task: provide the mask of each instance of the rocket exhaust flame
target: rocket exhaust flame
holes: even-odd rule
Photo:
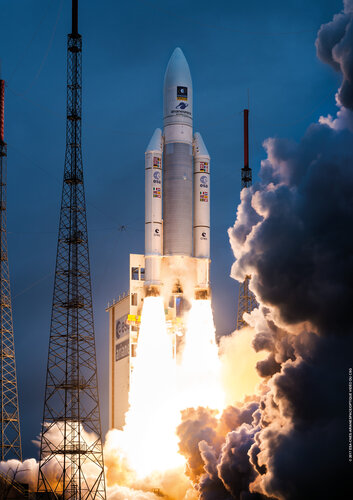
[[[115,449],[128,472],[130,482],[132,477],[137,481],[163,471],[168,471],[185,466],[185,459],[178,451],[178,438],[176,432],[178,426],[181,422],[181,411],[189,407],[207,406],[218,411],[223,409],[224,400],[220,377],[220,365],[210,300],[194,300],[190,309],[181,360],[178,366],[173,356],[172,335],[167,329],[162,297],[145,297],[142,314],[140,331],[134,369],[132,373],[130,393],[130,408],[126,416],[126,424],[123,431],[115,431],[108,436],[110,453]]]
[[[126,416],[126,424],[123,431],[124,441],[128,449],[128,459],[131,466],[139,476],[144,476],[156,470],[164,470],[179,465],[182,461],[177,453],[177,438],[174,432],[178,422],[178,416],[175,406],[175,364],[173,357],[172,341],[167,331],[162,297],[145,297],[141,320],[141,326],[134,369],[132,374],[129,400],[130,408]]]
[[[209,300],[193,300],[192,305],[187,322],[185,341],[181,364],[178,368],[178,385],[179,409],[182,410],[189,407],[203,406],[221,410],[224,405],[224,397],[220,382],[220,361],[218,355],[218,348],[215,339],[215,329],[213,319],[211,304]]]

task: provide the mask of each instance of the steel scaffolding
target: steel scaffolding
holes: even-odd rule
[[[95,341],[85,200],[81,144],[82,76],[82,39],[78,32],[78,1],[72,0],[72,33],[68,35],[67,58],[67,100],[66,149],[53,298],[44,408],[41,440],[38,491],[46,493],[46,498],[58,498],[67,500],[106,499],[98,389]]]
[[[0,233],[0,344],[0,354],[1,370],[0,377],[1,405],[0,436],[2,461],[15,457],[22,462],[22,452],[19,413],[17,381],[12,313],[10,281],[8,257],[7,238],[6,196],[7,174],[7,146],[4,140],[4,94],[5,84],[4,80],[0,80]]]

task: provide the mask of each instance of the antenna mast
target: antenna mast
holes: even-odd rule
[[[239,291],[237,319],[237,328],[238,330],[247,325],[246,321],[242,318],[244,313],[250,313],[257,305],[257,303],[254,295],[249,288],[249,283],[252,276],[247,275],[243,283],[240,284]],[[241,171],[241,189],[247,188],[252,185],[252,170],[249,165],[249,137],[248,128],[249,109],[244,109],[244,165]]]

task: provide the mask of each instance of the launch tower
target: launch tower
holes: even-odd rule
[[[244,313],[250,313],[257,305],[257,303],[254,295],[249,288],[249,283],[252,276],[247,275],[243,283],[240,284],[238,301],[237,322],[237,328],[238,330],[247,325],[246,321],[242,318]],[[252,170],[249,165],[249,150],[248,127],[248,122],[249,110],[244,108],[244,166],[241,170],[241,189],[247,188],[252,185]]]
[[[81,69],[82,39],[78,31],[78,0],[72,0],[72,32],[68,35],[67,60],[67,100],[66,149],[53,299],[44,407],[41,439],[38,490],[50,498],[70,500],[106,499],[99,404],[89,257],[81,144],[81,117],[82,77]]]
[[[6,198],[7,167],[6,163],[7,155],[7,146],[4,140],[4,94],[5,84],[4,80],[0,80],[0,232],[0,344],[0,357],[1,367],[0,378],[1,414],[0,427],[1,457],[2,461],[14,458],[22,461],[22,455],[18,398],[14,339],[9,269],[7,243]]]

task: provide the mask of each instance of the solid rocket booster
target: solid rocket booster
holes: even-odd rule
[[[209,203],[210,187],[210,158],[208,152],[200,134],[195,132],[194,149],[194,224],[193,228],[194,238],[194,256],[198,258],[209,258],[210,254],[210,207]]]
[[[208,288],[208,274],[210,251],[210,157],[200,134],[196,133],[193,138],[193,118],[192,109],[193,91],[190,70],[184,55],[180,48],[176,48],[169,61],[164,80],[164,126],[163,133],[159,128],[155,131],[145,153],[145,191],[145,230],[146,286],[159,286],[161,282],[162,257],[170,263],[178,258],[189,259],[196,271],[195,288]]]
[[[160,285],[161,263],[161,258],[163,251],[162,201],[162,130],[156,129],[152,137],[145,153],[145,269],[146,277],[149,277],[149,285]]]

